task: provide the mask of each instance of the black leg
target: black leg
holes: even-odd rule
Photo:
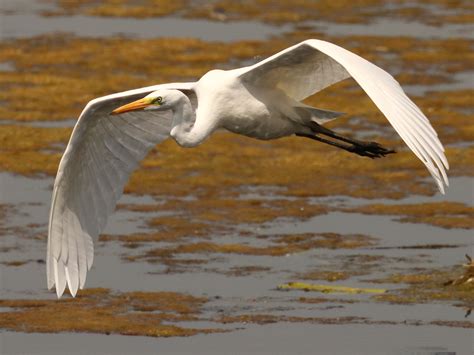
[[[319,125],[316,129],[314,129],[315,133],[314,135],[308,134],[302,134],[298,133],[295,135],[308,138],[327,144],[328,144],[355,154],[362,156],[366,156],[372,158],[378,158],[386,156],[384,155],[395,153],[395,151],[387,149],[375,142],[364,142],[338,135],[338,134],[330,130]],[[350,144],[343,144],[339,142],[326,139],[321,137],[317,135],[317,133],[326,135],[337,140],[345,142]]]

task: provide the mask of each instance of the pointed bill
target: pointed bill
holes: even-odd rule
[[[137,100],[128,104],[121,106],[111,112],[112,115],[114,115],[137,110],[143,109],[147,107],[151,104],[151,100],[148,98],[143,98],[138,100]]]

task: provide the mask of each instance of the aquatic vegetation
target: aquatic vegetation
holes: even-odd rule
[[[465,282],[470,279],[472,275],[472,267],[468,265],[460,277],[459,267],[455,267],[446,269],[426,270],[421,272],[410,274],[393,274],[386,278],[372,281],[375,282],[401,284],[407,284],[407,287],[394,290],[382,295],[374,296],[374,300],[393,303],[407,304],[441,302],[450,302],[463,307],[474,308],[474,282]]]
[[[106,334],[139,335],[157,337],[186,336],[222,331],[218,329],[196,329],[178,326],[179,322],[199,319],[202,307],[208,300],[204,298],[172,292],[141,292],[115,293],[107,289],[88,289],[81,293],[76,299],[54,300],[0,299],[0,307],[9,307],[1,312],[0,323],[0,328],[14,331],[47,333],[56,332],[82,332]]]
[[[332,282],[349,279],[350,278],[354,276],[359,275],[358,273],[353,273],[345,271],[310,271],[304,273],[300,275],[299,279],[312,280],[323,280]]]
[[[470,4],[467,0],[454,2],[445,0],[437,1],[438,11],[428,6],[423,6],[423,2],[397,1],[401,5],[406,5],[395,9],[387,10],[387,5],[392,5],[394,1],[380,0],[365,0],[356,2],[346,1],[332,1],[328,0],[318,1],[309,1],[299,0],[290,2],[265,0],[232,2],[228,0],[221,0],[210,3],[206,6],[191,7],[186,16],[203,18],[220,21],[245,20],[255,20],[279,24],[286,23],[300,23],[304,21],[326,21],[336,23],[368,23],[382,17],[389,17],[396,18],[402,16],[406,19],[438,25],[442,23],[463,23],[473,18],[462,10],[469,8]],[[444,14],[447,9],[457,9],[456,13]],[[425,1],[431,5],[431,2]]]
[[[346,254],[331,258],[322,265],[293,274],[290,279],[297,280],[322,280],[330,282],[334,282],[351,279],[357,277],[369,275],[376,273],[384,273],[390,271],[405,264],[411,265],[415,265],[420,262],[430,262],[429,255],[417,255],[412,257],[404,256],[389,256],[381,254],[358,254]],[[379,249],[384,248],[375,246],[370,249]]]
[[[155,262],[166,263],[169,259],[181,254],[235,254],[269,256],[283,256],[318,248],[339,249],[349,249],[366,247],[374,244],[373,239],[367,236],[359,235],[341,235],[334,233],[326,233],[322,234],[308,234],[279,236],[272,238],[271,243],[265,246],[252,246],[247,244],[229,243],[216,243],[209,241],[189,242],[168,247],[156,248],[146,251],[144,255],[139,255],[132,257],[127,257],[127,260],[137,260],[144,259],[150,262]]]
[[[0,107],[0,119],[32,120],[45,119],[49,120],[75,118],[87,101],[101,95],[137,87],[164,82],[193,80],[215,67],[227,68],[236,67],[256,56],[267,56],[303,39],[314,37],[328,40],[344,46],[391,71],[403,71],[398,78],[403,83],[420,83],[420,75],[428,83],[434,84],[444,80],[448,82],[450,74],[471,70],[473,55],[470,49],[470,41],[466,39],[420,39],[405,37],[360,36],[332,37],[309,30],[298,30],[288,33],[284,38],[275,38],[268,41],[241,41],[229,43],[207,42],[196,39],[174,38],[144,39],[114,38],[81,38],[62,34],[41,36],[25,39],[4,41],[0,46],[0,62],[10,63],[16,71],[0,72],[0,85],[3,89],[0,97],[7,105]],[[345,82],[335,91],[327,91],[310,99],[310,103],[318,102],[323,108],[326,103],[341,111],[369,118],[380,115],[375,107],[361,90],[353,90],[353,85]],[[156,48],[160,48],[160,66],[149,65],[156,57]],[[428,98],[443,103],[444,94],[440,97]],[[355,98],[363,100],[361,105],[352,105]],[[26,96],[32,97],[27,101],[21,99]],[[453,95],[451,99],[459,99],[459,95]],[[444,104],[438,104],[437,109],[441,108]]]
[[[328,303],[345,304],[349,304],[358,303],[361,301],[354,299],[336,299],[332,297],[331,298],[315,297],[299,297],[296,301],[306,304],[313,304]]]
[[[450,23],[467,23],[472,22],[472,15],[464,10],[470,9],[470,3],[466,0],[451,1],[445,0],[434,1],[422,1],[414,3],[406,0],[400,0],[398,8],[387,10],[387,5],[392,5],[394,1],[382,0],[365,0],[356,2],[346,1],[332,1],[328,0],[312,1],[297,0],[292,2],[263,0],[251,1],[247,0],[238,2],[225,0],[206,2],[187,0],[182,0],[171,2],[163,0],[143,0],[139,2],[130,0],[55,0],[59,10],[43,12],[44,16],[51,16],[81,14],[94,16],[146,18],[168,16],[180,16],[218,21],[247,21],[254,20],[278,24],[291,23],[300,23],[306,21],[328,21],[338,23],[367,23],[381,17],[404,18],[411,21],[417,21],[435,25]],[[430,6],[423,6],[425,2]]]
[[[249,266],[235,266],[229,269],[228,271],[224,272],[225,275],[230,276],[240,277],[244,276],[253,275],[259,273],[268,273],[272,271],[272,269],[273,268],[256,265],[253,265]]]
[[[371,36],[328,37],[308,30],[298,30],[285,36],[267,41],[243,41],[219,44],[192,39],[137,39],[117,38],[97,39],[60,35],[51,35],[0,43],[0,62],[12,63],[16,71],[0,72],[0,101],[0,119],[21,121],[42,120],[61,120],[76,117],[87,101],[100,95],[159,82],[192,80],[214,67],[228,68],[238,66],[244,61],[257,55],[268,55],[306,37],[320,37],[334,41],[384,66],[405,68],[414,66],[415,70],[403,73],[400,80],[410,82],[418,80],[421,72],[432,84],[443,79],[446,71],[464,71],[472,65],[469,41],[460,39],[438,39],[390,38]],[[152,150],[125,190],[129,193],[183,196],[193,194],[202,201],[208,199],[207,206],[220,206],[201,210],[199,214],[204,219],[217,221],[231,217],[245,223],[259,223],[279,214],[284,210],[290,215],[324,213],[306,202],[299,211],[297,202],[249,203],[223,200],[221,195],[235,196],[239,186],[246,185],[282,187],[283,195],[303,197],[332,194],[371,198],[379,197],[400,198],[414,193],[428,195],[436,192],[430,183],[416,179],[428,176],[420,163],[407,151],[370,100],[361,90],[354,90],[354,83],[348,80],[308,99],[307,104],[351,113],[329,126],[340,131],[378,131],[377,140],[387,146],[396,148],[400,153],[382,160],[354,159],[348,155],[299,138],[290,138],[272,142],[259,142],[243,137],[231,137],[224,133],[217,134],[200,147],[191,151],[179,148],[171,140]],[[67,141],[70,130],[66,128],[22,127],[2,126],[3,140],[8,140],[9,151],[0,150],[0,165],[3,170],[24,174],[41,173],[54,174],[62,145]],[[469,109],[471,95],[469,90],[457,90],[416,97],[415,101],[427,112],[443,142],[454,144],[473,140],[474,124]],[[472,148],[452,147],[446,151],[452,167],[450,176],[471,175]],[[160,66],[148,65],[156,56],[156,47],[160,47]],[[24,147],[23,142],[33,136],[37,146]],[[223,175],[211,174],[215,170],[228,172]],[[435,68],[442,74],[428,74]],[[184,204],[176,201],[175,206],[181,208]],[[317,171],[318,183],[313,182]],[[394,53],[388,58],[385,53]]]
[[[56,0],[59,10],[42,12],[46,16],[61,16],[81,13],[86,15],[97,16],[120,17],[135,17],[139,18],[150,17],[159,17],[173,14],[177,11],[183,9],[188,5],[189,1],[179,0],[175,1],[159,0],[146,0],[138,2],[129,0],[107,0],[103,1],[93,0]]]
[[[99,240],[104,242],[109,241],[121,241],[125,247],[133,248],[141,243],[152,242],[187,242],[186,239],[197,238],[207,239],[211,233],[225,232],[224,227],[216,226],[206,223],[195,221],[188,217],[184,216],[174,217],[169,216],[165,217],[151,218],[148,222],[149,227],[146,233],[136,233],[121,235],[101,235]]]
[[[326,293],[343,293],[354,294],[368,293],[370,294],[375,293],[378,294],[387,292],[385,289],[367,288],[359,288],[351,287],[336,285],[329,285],[313,284],[301,282],[290,282],[290,283],[279,285],[278,288],[280,290],[293,290],[312,291]]]
[[[286,274],[276,283],[297,280],[302,289],[316,285],[327,291],[356,279],[380,276],[376,281],[390,284],[397,289],[373,296],[313,291],[274,292],[295,311],[322,310],[332,307],[368,306],[378,301],[389,308],[391,303],[408,305],[422,303],[474,307],[471,265],[439,269],[434,249],[468,247],[459,243],[447,244],[451,231],[446,231],[446,241],[388,247],[369,236],[318,234],[260,235],[256,227],[282,218],[297,222],[341,209],[315,202],[314,196],[346,196],[396,199],[412,195],[431,195],[435,193],[421,164],[409,153],[374,105],[351,79],[305,100],[311,105],[348,113],[328,127],[357,137],[358,133],[396,149],[398,154],[382,160],[358,159],[300,138],[289,138],[274,142],[261,142],[220,132],[194,151],[182,149],[170,140],[151,151],[125,189],[129,193],[159,197],[149,205],[122,205],[118,208],[142,213],[147,228],[143,233],[102,236],[99,244],[120,243],[123,260],[152,263],[149,273],[185,272],[193,277],[201,272],[236,277],[276,277],[276,269],[258,263],[271,255],[286,268],[284,255],[296,253],[328,263]],[[233,68],[256,61],[303,39],[314,37],[336,42],[387,69],[413,94],[409,95],[426,113],[447,148],[451,169],[448,176],[473,176],[474,128],[471,90],[462,75],[474,69],[471,39],[364,36],[329,36],[310,26],[298,26],[283,35],[263,41],[210,42],[180,38],[139,39],[127,38],[83,38],[60,34],[0,42],[0,64],[8,64],[12,71],[0,71],[0,119],[8,123],[0,127],[0,170],[25,175],[53,175],[72,128],[45,127],[40,121],[74,120],[88,100],[109,93],[162,82],[194,80],[211,68]],[[186,321],[215,321],[225,324],[268,324],[278,322],[326,324],[396,324],[473,328],[470,321],[418,320],[403,322],[349,316],[351,312],[341,308],[342,317],[296,317],[271,311],[266,300],[216,300],[170,292],[118,292],[100,289],[86,289],[74,300],[1,299],[0,329],[25,332],[75,332],[159,336],[185,336],[224,330],[207,327],[195,329]],[[306,20],[364,24],[382,16],[430,24],[470,23],[470,1],[433,0],[416,2],[400,0],[401,6],[386,12],[386,0],[371,0],[360,2],[257,1],[245,3],[222,1],[207,3],[193,1],[57,0],[59,11],[47,15],[132,16],[136,18],[170,16],[230,21],[264,21],[275,25]],[[430,224],[437,227],[473,229],[472,206],[451,202],[386,205],[367,203],[348,212],[395,216],[397,221]],[[23,271],[37,261],[27,257],[3,258],[1,267]],[[9,206],[0,205],[0,235],[21,235],[17,230],[5,230],[3,224],[12,214]],[[253,262],[217,268],[211,264],[238,258]],[[17,244],[0,246],[1,254],[23,251]],[[252,186],[259,193],[246,195],[245,186]],[[443,92],[439,84],[453,84]],[[329,285],[319,285],[316,280],[328,281]],[[288,11],[297,4],[300,11]],[[228,237],[223,243],[218,236]]]
[[[1,264],[5,266],[11,266],[15,267],[22,266],[28,263],[28,261],[22,260],[17,260],[13,261],[9,261],[1,262],[0,263]]]
[[[223,225],[237,225],[242,223],[251,224],[257,223],[259,224],[270,221],[284,214],[289,217],[308,218],[313,216],[327,213],[329,209],[324,206],[317,204],[311,204],[306,201],[294,201],[281,199],[276,199],[271,201],[267,201],[256,199],[236,199],[238,193],[234,191],[230,191],[230,185],[224,197],[217,191],[211,190],[212,176],[202,176],[209,184],[205,191],[201,184],[202,191],[194,191],[201,198],[191,201],[169,200],[159,207],[165,210],[170,211],[181,210],[181,206],[185,206],[184,212],[192,214],[196,218],[207,223],[219,223]],[[160,220],[156,220],[156,225],[160,224]],[[196,176],[199,179],[200,174]]]
[[[3,235],[3,234],[5,230],[4,224],[6,220],[6,219],[14,209],[14,207],[8,204],[0,204],[0,236]],[[1,247],[0,249],[0,253],[2,251]]]
[[[357,197],[373,198],[377,197],[400,198],[413,194],[431,195],[435,192],[434,185],[421,180],[429,175],[409,151],[401,151],[393,156],[379,160],[355,159],[348,154],[299,138],[292,137],[269,142],[257,141],[224,133],[217,133],[204,144],[191,150],[180,149],[174,142],[169,141],[162,144],[148,156],[142,164],[143,168],[134,173],[125,191],[132,193],[164,195],[171,190],[177,196],[193,195],[200,198],[230,194],[241,185],[274,186],[285,188],[281,195],[304,197],[332,195],[347,195]],[[452,166],[450,175],[470,175],[468,163],[472,156],[473,149],[449,148],[447,154]],[[225,174],[212,174],[211,171],[225,171]],[[319,178],[315,184],[315,173]],[[284,203],[291,207],[291,202]],[[165,170],[160,167],[166,166]]]
[[[474,262],[472,258],[468,255],[466,254],[467,263],[462,265],[465,269],[464,270],[464,274],[460,276],[455,279],[447,281],[444,285],[460,285],[474,283]]]
[[[243,314],[234,316],[232,315],[225,315],[220,317],[216,317],[214,321],[224,324],[242,323],[243,324],[257,324],[262,325],[276,323],[280,322],[285,323],[304,323],[319,324],[336,325],[355,324],[378,325],[395,325],[400,324],[406,326],[412,325],[413,326],[431,325],[464,328],[474,328],[474,322],[466,321],[448,321],[438,320],[426,322],[419,320],[407,320],[403,321],[383,320],[376,320],[365,317],[350,316],[336,317],[309,317],[263,314]]]
[[[61,157],[63,148],[69,137],[71,129],[67,128],[51,128],[33,127],[13,125],[2,125],[0,131],[0,169],[3,171],[9,171],[25,175],[38,174],[48,174],[52,175],[56,173],[60,157]]]
[[[372,204],[342,209],[346,212],[354,212],[366,214],[401,216],[396,219],[401,222],[420,223],[429,224],[444,228],[457,228],[470,229],[474,228],[474,208],[465,204],[452,202],[432,202],[434,203],[404,204],[396,204],[392,205],[382,204]]]
[[[207,51],[208,43],[195,39],[161,39],[143,40],[119,38],[99,39],[85,39],[67,35],[46,35],[33,38],[2,42],[0,46],[0,62],[8,62],[13,64],[16,70],[9,72],[0,72],[0,86],[3,90],[0,95],[0,99],[7,104],[0,107],[0,115],[1,119],[28,120],[57,120],[77,117],[79,113],[87,102],[96,97],[115,92],[162,82],[193,80],[219,63],[225,63],[232,58],[241,58],[249,48],[255,47],[257,43],[244,42],[232,47],[238,51],[229,51],[229,45],[218,46],[219,50]],[[156,57],[156,48],[160,48],[160,66],[150,64]],[[30,96],[30,100],[23,99]],[[241,53],[237,48],[243,49]]]

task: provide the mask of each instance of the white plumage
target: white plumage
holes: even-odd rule
[[[328,135],[350,144],[330,143],[346,150],[372,157],[383,156],[391,152],[379,146],[338,136],[318,125],[341,115],[336,112],[312,108],[299,101],[339,81],[353,77],[385,116],[409,147],[426,166],[443,194],[448,181],[446,171],[448,164],[443,147],[428,120],[417,106],[407,97],[398,83],[390,74],[357,55],[329,42],[311,39],[284,50],[254,65],[229,71],[213,70],[196,82],[158,85],[105,96],[89,102],[79,117],[59,166],[54,186],[49,224],[47,254],[47,272],[48,288],[55,286],[58,297],[62,295],[67,284],[72,295],[84,286],[87,272],[92,266],[94,254],[93,243],[105,226],[109,215],[113,212],[129,177],[152,147],[171,136],[182,146],[189,147],[198,145],[216,129],[223,128],[236,133],[260,139],[272,139],[295,134],[327,142],[319,135]]]

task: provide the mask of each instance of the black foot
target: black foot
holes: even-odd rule
[[[296,133],[296,135],[318,141],[347,151],[361,156],[366,156],[372,158],[380,158],[390,154],[396,153],[396,151],[385,148],[378,143],[374,142],[366,142],[340,136],[331,131],[326,130],[331,133],[321,133],[329,136],[340,141],[329,140],[322,137],[317,134],[313,134],[315,135],[300,133]],[[343,143],[339,142],[342,141]]]
[[[387,149],[378,143],[374,142],[359,142],[359,141],[346,149],[348,151],[357,154],[361,156],[366,156],[372,158],[372,159],[379,158],[386,156],[386,155],[396,153],[396,150]]]

